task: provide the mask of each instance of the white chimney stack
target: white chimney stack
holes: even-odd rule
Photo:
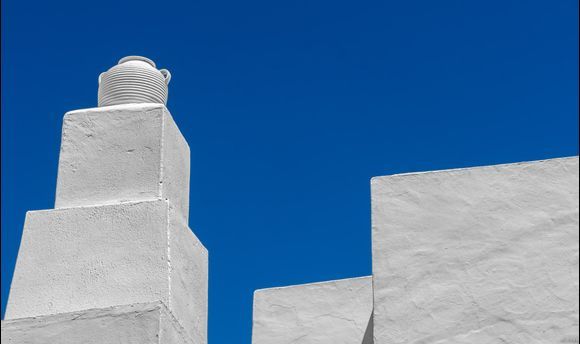
[[[188,145],[165,105],[170,74],[164,70],[158,71],[151,60],[130,56],[100,76],[99,107],[68,112],[64,118],[56,195],[55,209],[28,212],[2,330],[2,337],[12,343],[86,343],[101,344],[124,343],[205,344],[207,339],[208,252],[188,227],[190,154]]]

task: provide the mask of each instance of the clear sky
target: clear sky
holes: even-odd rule
[[[370,213],[369,183],[371,176],[578,155],[578,0],[395,1],[268,1],[32,0],[2,0],[2,315],[5,307],[26,211],[53,208],[62,117],[66,111],[96,106],[97,76],[126,55],[146,55],[173,73],[168,107],[190,145],[192,154],[190,226],[210,251],[209,344],[250,343],[252,299],[254,289],[367,275],[371,274]]]

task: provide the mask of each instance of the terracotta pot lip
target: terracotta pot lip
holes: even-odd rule
[[[128,56],[124,57],[119,60],[118,64],[121,64],[125,62],[132,61],[141,61],[145,62],[149,64],[153,67],[156,68],[156,64],[150,59],[142,56],[132,55],[133,56]]]

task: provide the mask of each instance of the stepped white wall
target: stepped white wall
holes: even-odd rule
[[[372,179],[373,278],[368,277],[262,290],[255,292],[253,344],[373,344],[383,344],[416,343],[578,343],[579,313],[578,157],[535,162],[379,177]],[[207,343],[207,296],[208,252],[188,227],[189,148],[166,108],[157,104],[135,104],[74,111],[66,115],[64,120],[55,209],[28,212],[1,336],[13,344],[70,343],[159,343],[172,344]]]
[[[254,298],[254,323],[253,344],[280,344],[373,343],[377,344],[494,343],[540,344],[547,343],[578,343],[579,317],[579,270],[578,157],[524,163],[378,177],[372,179],[372,228],[373,278],[326,282],[317,284],[258,290]],[[374,307],[373,315],[363,340],[360,323],[365,313]],[[354,312],[353,304],[365,305],[362,312]],[[362,284],[363,288],[351,288],[352,281]],[[373,301],[359,301],[373,295]]]
[[[74,111],[67,114],[64,119],[55,209],[28,212],[6,311],[6,319],[28,318],[135,304],[161,302],[194,344],[207,342],[208,252],[188,227],[189,169],[189,148],[166,108],[159,104],[133,104]],[[2,334],[4,338],[9,323],[2,323]],[[69,326],[64,320],[53,326]],[[19,326],[32,323],[24,321]],[[47,343],[40,340],[31,343]]]

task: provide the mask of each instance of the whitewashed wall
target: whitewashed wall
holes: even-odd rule
[[[578,241],[578,157],[485,167],[379,177],[372,179],[372,223],[374,298],[374,330],[375,344],[448,343],[507,343],[533,344],[578,342]]]
[[[372,277],[365,277],[286,287],[257,290],[254,295],[254,303],[253,344],[372,344]]]

